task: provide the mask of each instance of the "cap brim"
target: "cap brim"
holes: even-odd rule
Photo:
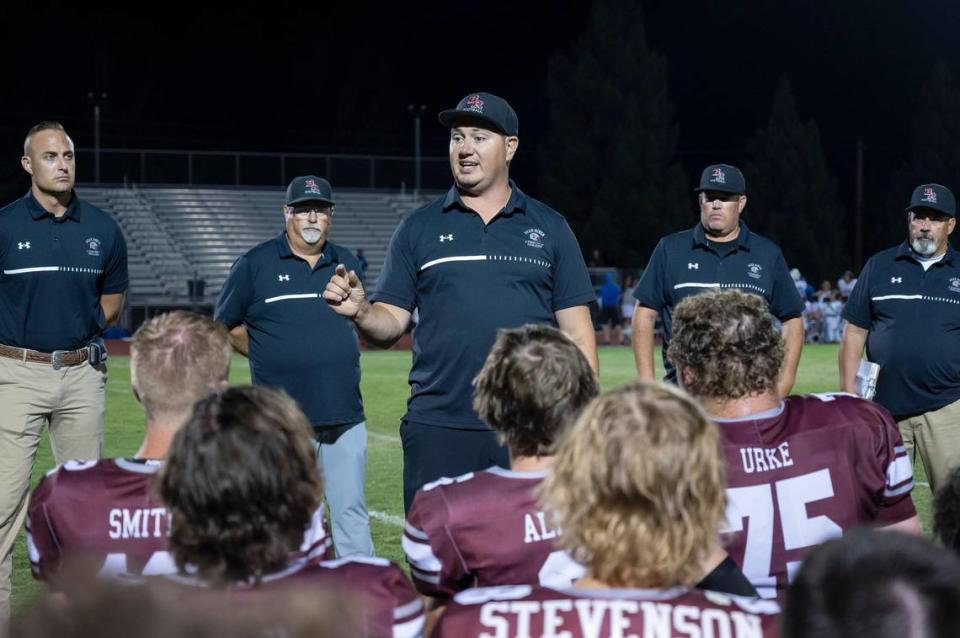
[[[469,123],[471,121],[478,124],[484,124],[483,128],[489,129],[504,135],[510,135],[501,126],[498,122],[482,114],[471,111],[464,111],[453,109],[449,110],[441,111],[438,116],[439,121],[445,128],[453,128],[457,126],[457,122]]]
[[[915,210],[924,208],[932,210],[951,217],[956,217],[955,212],[950,212],[942,209],[936,206],[932,206],[924,204],[918,204],[907,207],[905,210],[908,213]]]
[[[744,194],[741,191],[732,189],[732,188],[720,185],[712,185],[705,187],[701,186],[694,189],[694,192],[712,191],[723,192],[734,194]]]
[[[335,202],[333,200],[312,196],[307,197],[303,197],[292,200],[287,202],[286,205],[289,206],[306,202],[319,202],[324,203],[330,205],[335,205]]]

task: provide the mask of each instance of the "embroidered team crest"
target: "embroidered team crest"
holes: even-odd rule
[[[748,276],[749,276],[755,279],[760,279],[762,276],[761,272],[763,267],[758,264],[754,263],[750,263],[748,266]]]
[[[718,167],[712,170],[710,181],[711,183],[722,184],[726,184],[726,178],[725,173],[722,168]]]
[[[928,187],[924,189],[923,194],[920,200],[922,202],[936,204],[937,202],[937,194],[933,188]]]
[[[470,96],[466,100],[466,110],[473,111],[479,113],[483,113],[484,103],[480,96],[475,94]]]
[[[306,189],[305,194],[323,195],[319,189],[316,180],[312,179],[306,179],[305,182]]]
[[[544,246],[545,232],[538,228],[531,228],[524,231],[523,233],[526,238],[525,244],[534,248],[543,248]]]
[[[87,254],[91,256],[98,257],[101,255],[101,241],[97,238],[88,238],[84,241],[86,249]]]
[[[953,292],[960,293],[960,278],[955,277],[950,279],[950,283],[949,290]]]

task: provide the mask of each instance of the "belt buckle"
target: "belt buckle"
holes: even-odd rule
[[[63,366],[62,359],[63,355],[67,354],[71,351],[63,350],[54,350],[51,354],[51,361],[53,370],[60,370]]]

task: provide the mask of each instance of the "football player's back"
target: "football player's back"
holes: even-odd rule
[[[909,519],[917,515],[910,496],[913,484],[911,467],[894,421],[881,407],[853,396],[837,394],[788,397],[776,410],[737,419],[715,419],[722,434],[727,461],[728,490],[727,529],[730,533],[728,550],[763,596],[770,597],[785,587],[809,548],[860,525],[892,525]]]
[[[29,556],[35,578],[55,582],[68,567],[68,562],[74,558],[104,576],[129,576],[173,573],[177,570],[165,547],[169,518],[165,508],[150,495],[150,482],[160,465],[156,460],[103,459],[98,461],[70,461],[48,473],[38,485],[30,502],[27,525]]]
[[[475,382],[475,407],[481,419],[491,427],[509,450],[511,470],[495,467],[429,483],[416,493],[404,529],[403,543],[415,585],[420,592],[443,602],[455,593],[469,587],[521,584],[546,584],[567,587],[583,570],[553,544],[561,532],[537,501],[536,491],[552,465],[554,442],[599,391],[598,381],[586,357],[571,339],[555,328],[539,325],[528,325],[515,329],[501,330]]]
[[[733,597],[712,592],[679,588],[669,590],[608,588],[604,589],[555,588],[523,586],[506,586],[465,591],[456,595],[441,618],[433,635],[438,637],[489,636],[506,638],[510,636],[567,636],[571,638],[595,638],[599,636],[725,636],[731,638],[763,638],[776,636],[779,607],[775,602]]]
[[[537,501],[535,491],[545,475],[545,471],[520,472],[494,467],[487,470],[429,484],[416,495],[402,539],[414,581],[420,593],[444,598],[466,588],[508,584],[541,584],[553,586],[567,586],[583,573],[583,569],[555,546],[554,541],[561,533]]]
[[[292,559],[285,568],[251,580],[220,585],[219,592],[230,604],[256,603],[273,595],[281,596],[286,592],[334,591],[351,599],[355,611],[363,623],[366,635],[373,637],[410,638],[421,635],[425,620],[424,604],[401,569],[388,559],[352,556],[338,559],[319,562],[308,558]],[[183,588],[185,596],[191,596],[196,589],[211,590],[210,584],[201,578],[185,574],[162,577],[161,582],[173,583]]]
[[[896,424],[886,410],[851,395],[826,394],[780,398],[792,384],[792,379],[784,379],[783,371],[792,369],[784,360],[800,353],[788,351],[772,316],[758,297],[735,290],[722,290],[691,297],[677,306],[674,318],[675,335],[668,352],[677,365],[682,382],[719,426],[725,450],[727,477],[727,550],[763,597],[772,597],[785,588],[809,548],[859,525],[874,524],[919,533],[919,523],[910,495],[913,474]]]

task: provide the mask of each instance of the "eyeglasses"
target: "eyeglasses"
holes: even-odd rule
[[[735,202],[739,200],[740,196],[739,194],[726,192],[714,191],[705,191],[700,193],[701,201],[704,203],[718,201],[725,203],[730,202]]]
[[[323,217],[332,218],[334,214],[332,207],[327,206],[323,207],[311,206],[306,206],[302,207],[294,207],[293,210],[294,215],[299,218],[307,218],[310,214],[314,214],[318,217]]]

